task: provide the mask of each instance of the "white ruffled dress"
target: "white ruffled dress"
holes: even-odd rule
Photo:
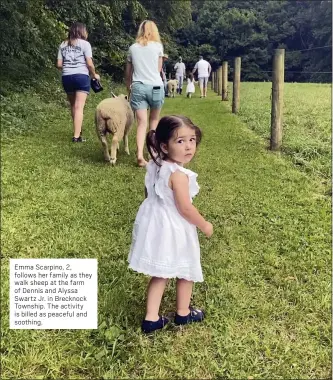
[[[195,93],[195,82],[190,80],[189,77],[187,81],[186,93]]]
[[[188,222],[179,212],[176,206],[172,190],[169,186],[169,179],[171,174],[178,170],[186,174],[189,178],[189,193],[191,200],[200,191],[196,180],[197,174],[174,163],[161,161],[162,167],[157,166],[152,160],[148,162],[145,180],[148,196],[141,205],[137,214],[133,230],[131,247],[128,259],[130,268],[138,272],[151,276],[165,278],[178,278],[196,282],[203,282],[203,277],[200,259],[200,249],[196,226]]]

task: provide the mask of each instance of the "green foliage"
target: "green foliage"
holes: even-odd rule
[[[172,1],[148,0],[140,0],[140,2],[145,9],[147,10],[149,17],[157,23],[159,28],[163,32],[171,32],[176,30],[182,27],[190,22],[191,18],[191,1],[189,0]]]
[[[312,2],[307,0],[303,1],[233,1],[229,0],[213,1],[204,0],[200,1],[192,0],[192,23],[186,27],[177,31],[175,38],[180,47],[179,51],[186,50],[186,57],[189,66],[193,67],[199,53],[203,53],[215,68],[220,65],[222,60],[228,60],[231,65],[235,56],[242,56],[242,80],[268,80],[271,75],[264,71],[272,71],[272,57],[275,49],[280,47],[286,49],[286,81],[331,81],[331,74],[307,74],[306,71],[326,71],[331,72],[331,48],[292,53],[293,50],[310,49],[314,47],[331,45],[331,1]],[[304,72],[304,74],[290,73],[288,71]]]
[[[132,0],[75,0],[71,1],[61,0],[21,0],[15,1],[3,0],[0,7],[1,33],[3,38],[1,43],[2,87],[2,95],[15,89],[15,87],[31,85],[36,72],[40,72],[54,65],[59,44],[66,38],[69,26],[76,21],[84,22],[87,26],[95,62],[100,70],[113,75],[118,80],[122,79],[127,49],[134,40],[139,23],[147,18],[154,19],[157,23],[161,32],[169,35],[173,31],[189,22],[191,14],[190,1],[174,2],[164,2]]]
[[[26,86],[35,80],[39,74],[52,66],[55,58],[58,41],[65,36],[65,27],[63,23],[55,17],[55,15],[50,9],[45,8],[43,0],[27,1],[29,0],[21,0],[15,1],[5,0],[0,2],[0,11],[1,53],[0,62],[2,67],[1,74],[1,93],[5,94],[9,91],[18,91],[22,86]]]
[[[331,81],[331,74],[306,74],[306,71],[331,72],[331,48],[292,53],[293,50],[308,49],[332,44],[331,9],[331,1],[261,1],[255,0],[243,1],[221,0],[172,0],[168,1],[152,0],[21,0],[14,1],[3,0],[0,5],[1,58],[1,94],[5,95],[20,88],[36,84],[35,78],[54,65],[59,44],[66,38],[68,27],[75,21],[84,22],[87,26],[92,47],[94,59],[99,71],[112,75],[114,79],[122,80],[128,47],[134,41],[138,26],[144,19],[154,19],[160,30],[164,47],[170,58],[168,68],[171,72],[175,60],[181,55],[190,70],[194,65],[199,54],[203,54],[215,68],[224,60],[232,61],[235,56],[242,56],[242,80],[269,80],[270,74],[263,71],[270,71],[274,48],[286,47],[286,81]],[[301,71],[305,74],[290,73],[289,71]]]

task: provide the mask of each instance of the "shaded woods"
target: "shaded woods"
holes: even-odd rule
[[[122,81],[127,48],[132,43],[139,23],[144,19],[152,19],[158,24],[165,49],[171,59],[167,70],[172,71],[172,63],[180,54],[190,67],[196,62],[198,54],[202,54],[216,67],[223,60],[230,60],[235,56],[242,56],[242,80],[269,80],[273,50],[279,48],[286,48],[286,81],[300,81],[331,82],[331,1],[235,1],[225,0],[209,1],[201,0],[179,1],[139,0],[74,0],[70,2],[63,0],[3,0],[0,5],[1,35],[1,92],[4,96],[9,91],[15,91],[19,88],[37,83],[41,76],[55,72],[54,67],[56,52],[59,44],[66,36],[68,27],[74,20],[86,23],[89,33],[89,40],[92,44],[95,63],[99,70],[112,76],[115,81]]]

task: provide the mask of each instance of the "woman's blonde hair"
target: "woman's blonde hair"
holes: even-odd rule
[[[157,26],[154,22],[149,20],[145,20],[140,24],[137,35],[136,42],[140,44],[145,46],[148,42],[152,41],[161,43],[160,37]]]

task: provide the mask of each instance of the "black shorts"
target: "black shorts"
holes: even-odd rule
[[[62,76],[62,81],[63,87],[66,93],[69,94],[74,93],[78,91],[83,92],[89,94],[90,88],[90,78],[88,75],[84,74],[74,74],[72,75],[68,75]]]

